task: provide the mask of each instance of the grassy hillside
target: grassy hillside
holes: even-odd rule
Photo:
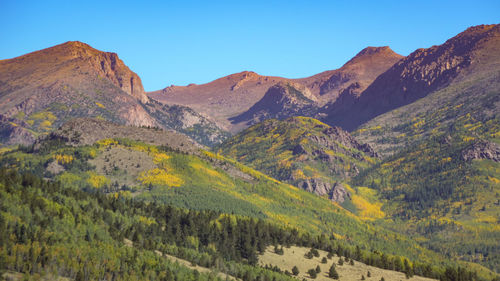
[[[259,258],[259,263],[263,266],[270,266],[279,268],[282,272],[287,271],[292,273],[293,267],[297,267],[298,271],[296,277],[300,279],[324,281],[335,279],[329,276],[329,270],[334,264],[339,280],[352,281],[362,280],[362,275],[367,280],[379,280],[383,277],[386,281],[396,281],[404,279],[418,281],[425,281],[436,280],[419,276],[410,276],[406,277],[405,273],[389,270],[367,265],[357,261],[349,262],[345,261],[345,256],[340,257],[336,254],[330,255],[327,251],[317,250],[318,256],[307,257],[307,253],[312,249],[303,247],[291,246],[293,247],[283,247],[283,254],[277,253],[270,246]],[[321,268],[315,279],[307,272],[311,269],[316,269],[317,265]],[[338,263],[341,258],[342,260],[341,264]],[[370,271],[370,276],[367,275]]]

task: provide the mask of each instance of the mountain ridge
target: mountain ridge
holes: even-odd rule
[[[293,79],[271,76],[263,76],[251,71],[245,71],[229,75],[201,85],[191,84],[187,86],[171,86],[158,91],[148,92],[149,97],[167,104],[179,104],[191,107],[212,117],[220,126],[233,133],[240,131],[250,125],[240,122],[235,122],[240,115],[251,115],[251,107],[263,99],[268,90],[278,84],[290,84],[302,90],[304,95],[314,97],[314,106],[319,108],[328,102],[337,98],[341,92],[346,90],[356,94],[367,87],[377,76],[402,58],[388,47],[368,47],[364,49],[340,68],[335,70],[325,71],[309,77],[297,79]]]
[[[3,143],[10,144],[23,143],[28,145],[41,135],[47,134],[73,118],[84,117],[99,118],[127,125],[156,127],[175,130],[188,135],[205,145],[211,145],[224,139],[227,134],[206,117],[186,107],[161,105],[146,96],[140,77],[126,66],[116,53],[103,52],[79,41],[70,41],[65,43],[14,58],[0,61],[0,112],[2,123],[0,127],[0,138]]]
[[[437,90],[444,88],[474,72],[498,67],[500,59],[500,25],[483,25],[469,28],[442,44],[425,49],[418,49],[394,65],[378,77],[373,82],[360,96],[349,99],[339,99],[325,108],[323,112],[328,115],[324,121],[337,124],[347,129],[352,130],[374,117],[394,109],[413,102]]]

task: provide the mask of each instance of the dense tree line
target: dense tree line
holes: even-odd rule
[[[19,174],[15,171],[0,168],[0,268],[31,274],[40,274],[47,272],[80,280],[102,279],[109,280],[157,279],[162,280],[216,280],[216,275],[201,274],[172,263],[160,257],[156,251],[176,256],[206,267],[214,268],[245,280],[289,280],[290,276],[256,266],[257,255],[271,245],[297,245],[315,248],[383,268],[401,271],[410,276],[415,274],[447,280],[476,280],[474,274],[462,269],[445,269],[427,264],[413,263],[404,258],[362,250],[358,247],[347,246],[332,237],[316,236],[300,232],[296,229],[274,225],[263,220],[208,211],[197,211],[177,208],[153,202],[146,202],[112,194],[106,194],[96,191],[88,192],[75,188],[65,188],[59,183],[46,181],[32,174]],[[126,240],[132,241],[131,247],[122,247]]]

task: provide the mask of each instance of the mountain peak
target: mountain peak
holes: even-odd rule
[[[400,55],[393,51],[389,46],[375,47],[369,46],[360,51],[360,52],[345,64],[345,66],[354,64],[359,63],[363,61],[376,59],[397,58],[402,58],[404,57]]]
[[[79,41],[67,41],[67,42],[54,46],[56,47],[60,46],[61,47],[74,48],[78,48],[93,49],[95,49],[91,47],[91,46],[83,42]]]
[[[500,24],[492,24],[488,25],[482,25],[472,26],[468,28],[464,31],[457,36],[470,35],[480,34],[492,30],[497,33],[500,32]]]

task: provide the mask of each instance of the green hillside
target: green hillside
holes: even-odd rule
[[[371,144],[377,152],[385,156],[395,153],[400,149],[430,137],[458,130],[465,130],[480,137],[497,139],[500,127],[499,123],[500,101],[500,72],[494,71],[472,76],[434,93],[413,103],[374,118],[361,126],[353,135],[360,141]]]
[[[404,254],[409,257],[427,259],[434,256],[431,252],[419,247],[413,242],[392,232],[377,228],[370,224],[366,223],[349,212],[325,199],[278,181],[234,161],[206,151],[200,151],[198,155],[173,150],[169,147],[151,145],[126,139],[103,139],[94,144],[76,147],[66,145],[56,140],[45,142],[36,150],[28,149],[12,151],[4,154],[1,159],[2,165],[60,181],[65,186],[72,187],[77,186],[85,190],[102,190],[106,192],[123,192],[135,198],[165,203],[192,209],[209,209],[226,213],[231,213],[266,219],[287,226],[293,226],[315,234],[326,233],[353,243],[367,249],[377,249],[389,253]],[[397,242],[392,241],[395,235],[399,238]]]
[[[282,121],[274,120],[267,120],[247,129],[215,148],[220,153],[276,178],[320,195],[325,195],[329,193],[334,183],[343,181],[359,173],[359,171],[377,162],[376,155],[369,146],[361,145],[346,132],[339,128],[331,127],[313,118],[301,117],[293,117]]]
[[[377,190],[385,202],[382,210],[390,217],[404,223],[399,225],[400,231],[425,238],[420,241],[422,245],[453,258],[480,263],[494,270],[500,267],[500,249],[498,243],[500,239],[500,232],[498,216],[500,212],[500,163],[487,159],[477,159],[466,161],[463,153],[485,142],[476,139],[468,134],[454,133],[455,134],[438,136],[395,154],[373,167],[363,172],[353,180],[353,184],[368,186]]]

